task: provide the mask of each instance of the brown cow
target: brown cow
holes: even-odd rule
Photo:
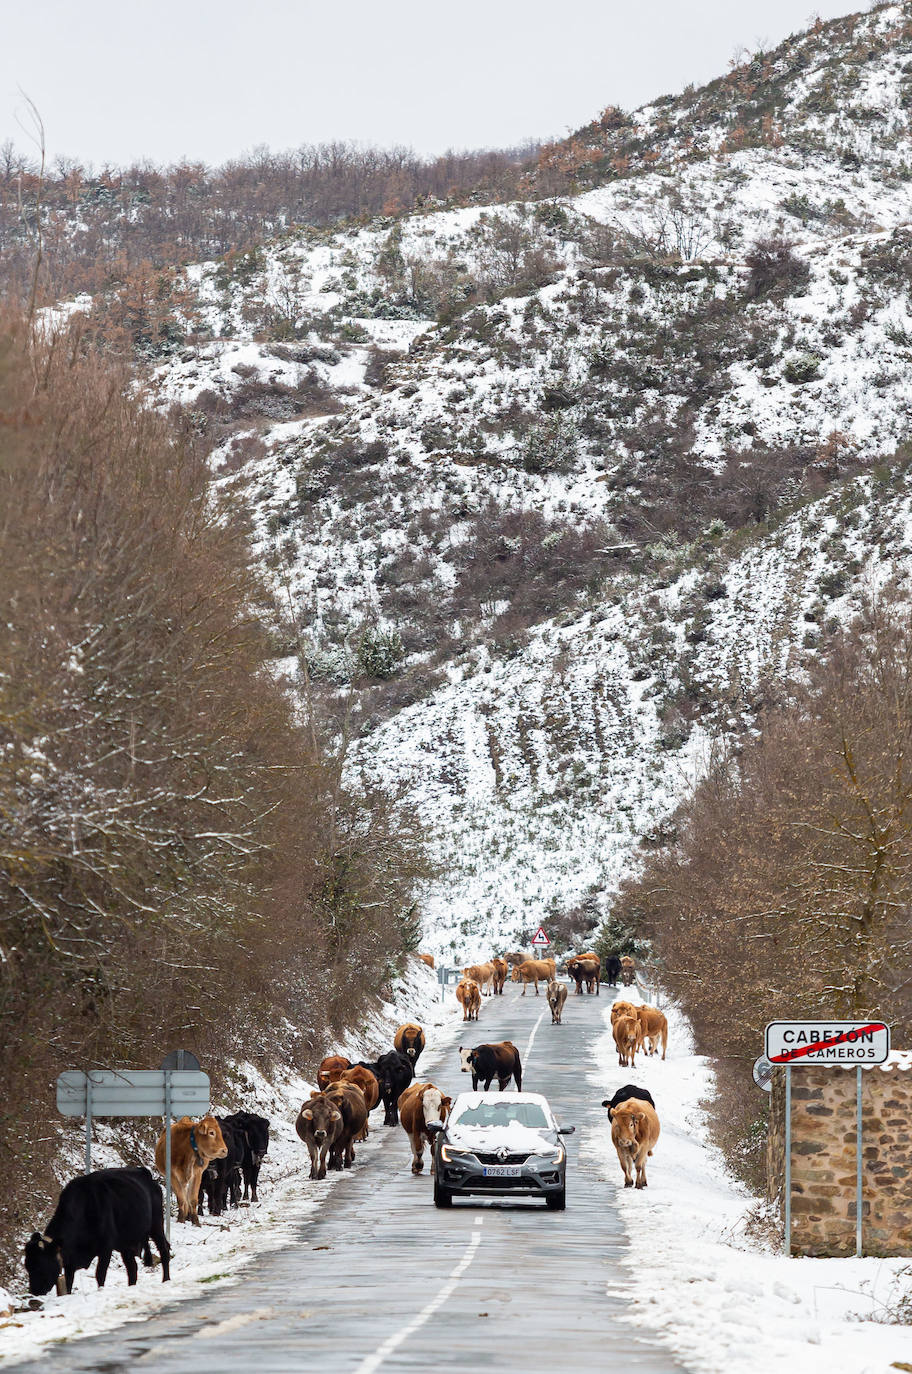
[[[379,1084],[376,1075],[364,1065],[353,1065],[351,1068],[334,1072],[331,1083],[339,1082],[352,1083],[362,1091],[369,1114],[378,1105],[380,1098]],[[369,1126],[367,1120],[362,1131],[357,1138],[360,1141],[369,1137]]]
[[[638,1018],[628,1016],[620,1016],[613,1022],[613,1033],[618,1052],[620,1066],[635,1066],[635,1054],[640,1042],[639,1035],[640,1030]]]
[[[483,997],[486,993],[493,996],[494,967],[492,962],[488,961],[486,963],[467,967],[462,970],[462,979],[477,982]]]
[[[463,1020],[477,1020],[481,1004],[481,995],[477,983],[471,980],[463,980],[456,986],[456,997],[463,1009]]]
[[[656,1109],[648,1102],[637,1099],[628,1099],[607,1112],[612,1124],[612,1137],[625,1179],[625,1187],[634,1186],[633,1165],[636,1171],[635,1188],[640,1189],[647,1187],[646,1170],[646,1158],[651,1155],[660,1133],[660,1125]]]
[[[310,1179],[323,1180],[326,1176],[328,1155],[343,1128],[343,1119],[337,1105],[323,1094],[314,1093],[302,1106],[295,1124],[296,1132],[308,1148],[311,1161]]]
[[[568,993],[566,984],[553,979],[547,986],[546,994],[552,1016],[552,1024],[561,1024],[563,1009]]]
[[[624,1000],[617,1000],[612,1004],[610,1014],[613,1025],[620,1016],[627,1016],[637,1019],[637,1007],[633,1004]]]
[[[350,1169],[355,1157],[354,1142],[361,1137],[368,1118],[368,1110],[364,1095],[354,1083],[339,1081],[330,1085],[323,1094],[340,1112],[342,1119],[342,1128],[330,1148],[328,1166],[332,1170]]]
[[[416,1023],[405,1023],[398,1028],[394,1037],[394,1048],[409,1059],[414,1067],[425,1046],[425,1034],[421,1026]]]
[[[510,968],[514,967],[524,962],[530,956],[520,951],[513,951],[506,954],[505,958]]]
[[[511,977],[512,981],[523,982],[523,997],[529,983],[534,983],[536,996],[540,995],[538,985],[540,979],[547,983],[555,979],[556,969],[556,963],[554,959],[538,960],[528,959],[518,966],[514,966]]]
[[[433,1137],[428,1127],[437,1122],[445,1123],[452,1099],[430,1082],[422,1083],[412,1082],[398,1098],[398,1106],[400,1121],[409,1138],[412,1149],[412,1174],[423,1172],[424,1163],[423,1156],[425,1140],[433,1156]]]
[[[662,1060],[666,1057],[668,1030],[667,1018],[661,1011],[653,1007],[641,1004],[637,1009],[637,1014],[640,1026],[640,1035],[641,1041],[647,1054],[654,1055],[657,1051],[659,1040],[662,1045]]]
[[[592,994],[593,988],[598,996],[600,985],[600,974],[601,966],[599,957],[593,953],[573,957],[567,964],[567,970],[576,984],[576,994],[581,995],[584,981],[588,993]]]
[[[502,995],[508,972],[508,966],[505,959],[499,957],[495,957],[490,961],[494,970],[493,989],[494,993]]]
[[[431,954],[425,953],[418,953],[417,958],[427,965],[431,970],[435,969],[435,959]]]
[[[211,1114],[194,1123],[187,1115],[173,1123],[171,1129],[171,1186],[178,1203],[178,1220],[199,1226],[198,1207],[200,1181],[211,1160],[227,1158],[228,1150],[217,1119]],[[163,1131],[155,1145],[155,1167],[164,1176],[166,1164],[166,1135]]]
[[[625,986],[630,986],[634,982],[635,976],[635,962],[631,956],[627,955],[621,957],[621,979]]]
[[[317,1084],[320,1091],[326,1090],[332,1080],[332,1074],[351,1067],[351,1061],[343,1056],[337,1055],[329,1055],[322,1060],[317,1073]]]

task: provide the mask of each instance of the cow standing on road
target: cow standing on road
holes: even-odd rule
[[[500,1091],[504,1091],[512,1076],[518,1092],[522,1090],[522,1067],[519,1053],[513,1042],[505,1041],[478,1046],[472,1049],[459,1047],[461,1071],[471,1073],[473,1090],[477,1091],[479,1082],[483,1082],[485,1091],[489,1090],[492,1079],[497,1078]]]
[[[554,980],[547,985],[547,998],[552,1017],[552,1024],[561,1024],[564,1005],[567,999],[568,991],[565,983]]]

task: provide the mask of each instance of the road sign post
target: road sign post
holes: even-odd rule
[[[768,1023],[765,1034],[765,1055],[770,1064],[783,1067],[785,1075],[785,1254],[791,1254],[791,1074],[794,1067],[856,1067],[856,1256],[861,1257],[863,1250],[863,1148],[862,1069],[887,1062],[890,1051],[890,1028],[881,1021],[833,1021],[785,1021]]]
[[[91,1134],[93,1120],[100,1117],[163,1116],[166,1121],[166,1182],[167,1198],[166,1219],[167,1233],[170,1241],[170,1186],[171,1122],[173,1114],[200,1115],[209,1110],[210,1084],[208,1075],[200,1070],[189,1069],[65,1071],[59,1075],[56,1085],[57,1109],[64,1116],[85,1116],[86,1126],[85,1173],[91,1173]]]

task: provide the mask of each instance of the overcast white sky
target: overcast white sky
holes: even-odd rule
[[[627,108],[723,73],[736,48],[775,42],[804,25],[813,12],[828,18],[861,8],[850,0],[550,0],[208,0],[33,0],[24,4],[4,4],[0,65],[0,138],[26,144],[16,121],[20,87],[37,103],[47,128],[49,150],[95,164],[190,157],[216,163],[264,142],[277,149],[331,139],[408,145],[427,155],[453,148],[503,146],[567,133],[613,102]]]

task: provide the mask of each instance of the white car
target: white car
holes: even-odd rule
[[[436,1135],[434,1201],[437,1207],[451,1206],[454,1197],[488,1195],[544,1198],[547,1207],[562,1211],[566,1205],[566,1153],[561,1137],[575,1131],[575,1127],[560,1128],[545,1097],[534,1093],[467,1092],[456,1096],[446,1123]]]

